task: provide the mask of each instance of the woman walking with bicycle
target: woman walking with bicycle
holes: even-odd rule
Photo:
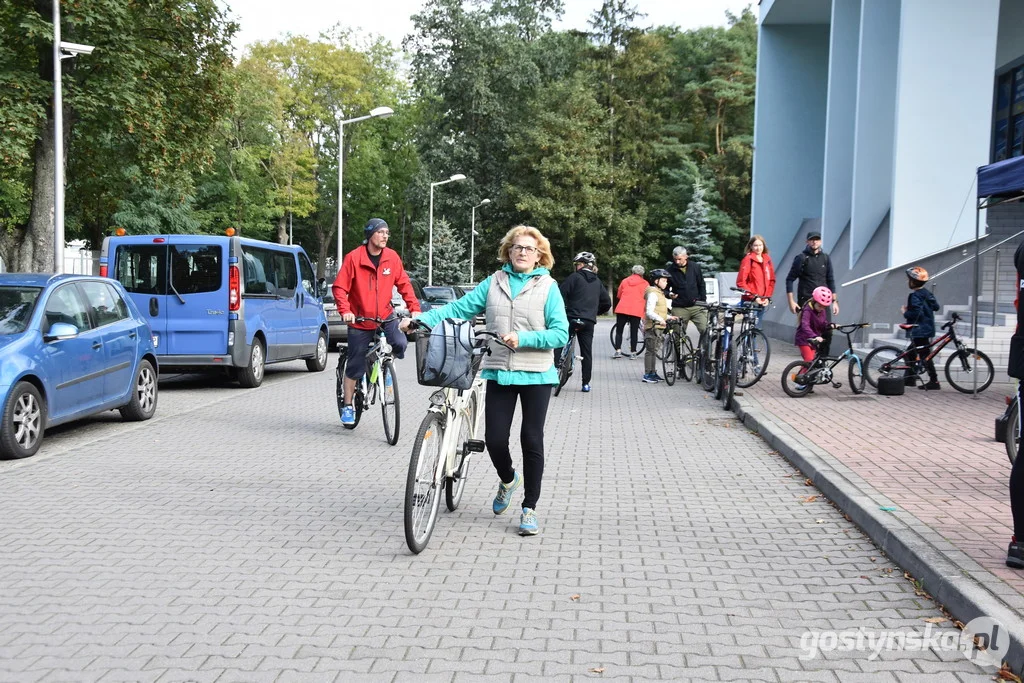
[[[746,291],[742,297],[742,301],[752,301],[760,306],[767,306],[774,292],[776,281],[775,270],[764,239],[761,235],[753,235],[747,243],[745,255],[741,261],[736,281],[736,286]],[[759,309],[753,314],[756,318],[756,326],[760,326],[763,309]]]
[[[487,381],[484,417],[486,446],[500,481],[492,506],[495,515],[504,514],[515,490],[526,483],[519,532],[523,536],[538,534],[539,530],[536,508],[540,496],[544,465],[544,426],[552,389],[559,381],[552,350],[563,347],[568,341],[568,323],[562,296],[549,270],[554,263],[549,242],[537,228],[517,225],[506,234],[499,245],[498,258],[503,266],[461,299],[417,316],[419,320],[432,327],[444,319],[454,317],[470,320],[481,313],[485,314],[487,330],[496,334],[517,352],[513,353],[497,344],[491,344],[490,354],[483,358],[480,376]],[[522,474],[514,467],[509,445],[511,427],[517,401],[522,407],[521,441],[523,452]]]
[[[912,341],[914,349],[907,354],[907,358],[913,367],[919,358],[923,360],[929,377],[928,383],[920,386],[920,390],[939,390],[940,388],[934,363],[927,352],[935,333],[934,313],[940,309],[938,301],[932,292],[924,287],[930,276],[924,268],[915,266],[907,269],[908,285],[911,290],[906,305],[902,306],[901,310],[907,322],[907,335]],[[917,374],[908,370],[904,382],[909,386],[916,384]]]
[[[644,318],[645,302],[645,292],[649,285],[643,276],[645,271],[643,265],[633,265],[631,274],[620,282],[617,291],[617,302],[614,310],[616,317],[613,335],[614,358],[623,358],[621,348],[622,344],[624,327],[628,324],[630,329],[630,358],[635,358],[637,354],[638,333],[640,325]]]

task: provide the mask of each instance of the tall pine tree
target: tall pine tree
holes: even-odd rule
[[[700,180],[694,181],[692,198],[684,214],[676,216],[683,226],[673,237],[678,243],[686,249],[691,259],[699,263],[703,271],[710,275],[718,271],[718,261],[716,257],[721,255],[721,248],[712,241],[709,223],[709,207],[704,198],[705,190]]]

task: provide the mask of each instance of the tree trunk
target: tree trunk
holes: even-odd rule
[[[285,245],[289,244],[289,240],[287,216],[283,215],[278,219],[277,230],[277,240],[279,244]]]
[[[55,152],[53,128],[54,124],[52,113],[46,119],[38,134],[33,153],[33,185],[32,200],[27,229],[21,241],[14,270],[22,272],[53,272],[54,264],[54,250]]]

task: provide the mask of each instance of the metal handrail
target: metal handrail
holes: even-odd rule
[[[901,264],[893,266],[862,276],[853,280],[840,284],[840,287],[856,284],[874,277],[895,270],[907,267],[933,256],[939,255],[945,252],[969,245],[974,243],[975,239],[971,239],[946,248],[914,259],[914,260]],[[986,239],[988,235],[981,235],[980,239]],[[972,256],[964,261],[975,258]]]
[[[972,255],[930,277],[929,279],[933,281],[942,275],[974,259],[976,255]],[[1024,234],[1024,230],[1023,230],[989,247],[977,254],[978,257],[992,250],[997,248],[1003,244]]]

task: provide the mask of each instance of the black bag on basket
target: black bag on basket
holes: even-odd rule
[[[472,322],[455,319],[446,319],[432,328],[430,335],[422,335],[416,339],[416,354],[418,383],[425,386],[446,387],[465,390],[470,388],[475,377]]]

